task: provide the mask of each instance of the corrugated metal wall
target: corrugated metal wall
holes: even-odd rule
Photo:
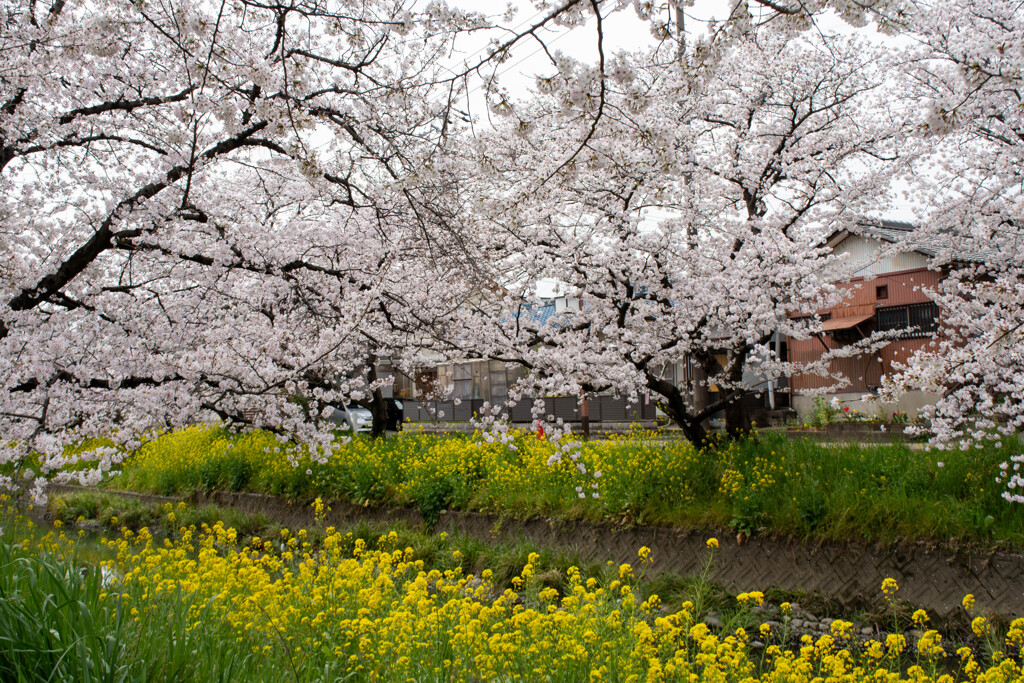
[[[855,264],[864,264],[863,268],[857,272],[857,276],[879,275],[914,269],[923,269],[927,267],[928,263],[927,257],[916,252],[905,252],[878,259],[880,244],[878,240],[856,235],[851,235],[838,244],[832,252],[837,255],[848,254],[849,262]]]

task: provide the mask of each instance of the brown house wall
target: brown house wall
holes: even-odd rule
[[[927,302],[931,299],[920,290],[938,287],[941,273],[925,269],[916,269],[877,276],[872,279],[857,278],[849,283],[843,283],[839,286],[852,292],[841,306],[817,311],[821,315],[829,313],[833,319],[862,315],[874,314],[875,308]],[[893,342],[873,353],[851,358],[834,359],[829,366],[829,372],[850,379],[852,384],[843,391],[866,391],[880,385],[881,377],[892,372],[894,362],[905,362],[913,353],[932,342],[928,339],[906,339]],[[788,340],[790,360],[797,363],[811,362],[820,358],[824,350],[822,340],[831,350],[842,345],[824,334],[821,339]],[[790,383],[793,391],[824,388],[834,384],[834,379],[805,374],[792,376]],[[888,298],[877,299],[877,289],[880,285],[888,288]],[[869,320],[870,329],[876,329]]]

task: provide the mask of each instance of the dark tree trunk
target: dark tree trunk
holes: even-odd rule
[[[745,394],[736,398],[727,404],[725,408],[725,414],[726,430],[730,437],[736,438],[740,438],[749,434],[753,428],[751,417],[751,413],[741,400]]]
[[[591,435],[589,411],[589,400],[585,392],[582,391],[580,401],[580,412],[582,433],[584,440],[589,441]]]
[[[388,411],[387,404],[380,389],[374,389],[371,402],[371,411],[373,419],[372,423],[371,436],[374,438],[385,438],[388,415]]]
[[[649,388],[664,397],[664,411],[671,421],[677,424],[692,444],[699,449],[703,447],[707,441],[708,435],[701,419],[694,419],[695,414],[687,404],[681,389],[670,382],[650,373],[645,373]]]
[[[693,362],[693,376],[692,380],[693,394],[694,413],[699,414],[706,408],[709,402],[709,394],[707,382],[708,373],[702,363],[698,362]]]
[[[752,429],[751,414],[741,402],[745,392],[739,391],[726,402],[718,401],[710,403],[707,388],[707,377],[719,373],[722,369],[713,355],[694,359],[695,370],[694,385],[681,388],[651,372],[645,371],[648,387],[664,397],[664,411],[673,422],[677,424],[694,446],[699,449],[707,444],[709,435],[705,423],[710,414],[724,409],[727,432],[734,437],[740,437]],[[728,373],[729,384],[738,385],[742,379],[743,365],[737,362]],[[686,402],[689,397],[693,404]]]
[[[700,421],[684,420],[681,422],[677,421],[689,440],[698,450],[704,446],[708,440],[708,432]]]
[[[371,436],[376,439],[386,437],[386,429],[388,417],[388,408],[380,387],[373,390],[369,404],[369,409],[372,415],[372,419]],[[370,359],[369,367],[367,373],[367,378],[370,383],[374,382],[378,379],[376,368],[376,357]]]
[[[740,438],[749,434],[753,428],[751,413],[742,400],[748,392],[739,392],[727,403],[724,410],[726,431],[731,438]],[[739,385],[742,381],[743,369],[743,363],[735,362],[729,373],[728,379],[733,386]]]

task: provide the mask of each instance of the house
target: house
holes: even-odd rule
[[[480,413],[484,404],[505,405],[508,401],[508,391],[525,373],[520,366],[484,359],[475,359],[458,362],[439,362],[436,366],[419,368],[413,377],[400,373],[386,363],[378,367],[378,376],[394,375],[395,381],[385,392],[386,396],[402,399],[405,419],[411,422],[463,422]],[[610,395],[597,395],[587,401],[590,422],[628,423],[654,420],[656,416],[655,400],[645,396],[639,403],[630,403],[626,398]],[[543,325],[553,317],[579,309],[579,300],[573,297],[557,296],[531,309],[527,314],[531,320]],[[579,396],[546,396],[544,415],[570,423],[581,421]],[[514,423],[532,423],[533,399],[523,399],[509,409],[509,416]]]
[[[879,388],[882,377],[941,334],[940,311],[925,291],[938,285],[944,273],[929,267],[936,250],[920,245],[897,254],[883,247],[904,241],[916,227],[910,223],[886,220],[863,220],[851,229],[834,233],[826,242],[835,254],[847,256],[856,276],[838,285],[850,291],[850,296],[834,308],[814,312],[824,320],[824,334],[803,340],[777,335],[770,342],[780,356],[798,364],[818,360],[826,349],[833,349],[866,337],[875,331],[912,329],[875,352],[832,360],[830,370],[851,380],[849,386],[826,396],[862,412],[875,413],[883,408],[861,400]],[[523,369],[489,360],[468,360],[422,368],[412,378],[397,375],[392,394],[405,402],[405,417],[414,422],[467,421],[485,404],[502,405]],[[829,388],[834,382],[830,378],[807,374],[769,380],[750,371],[743,379],[752,390],[742,401],[761,425],[796,416],[804,420],[815,411],[815,397],[802,395],[804,391]],[[644,397],[637,406],[615,396],[598,396],[590,400],[590,421],[628,422],[655,419],[655,399]],[[688,358],[665,365],[663,376],[677,386],[698,387],[699,371]],[[572,423],[580,420],[578,396],[545,397],[545,413]],[[531,310],[527,315],[542,323],[557,315],[579,309],[577,298],[556,297]],[[884,406],[886,412],[902,411],[913,415],[937,397],[923,392],[909,392],[897,406]],[[510,410],[513,422],[529,422],[532,401],[524,400]],[[702,401],[713,401],[717,386],[709,385]],[[377,374],[390,374],[384,367]]]
[[[835,255],[846,255],[855,270],[855,277],[840,284],[851,293],[839,306],[815,312],[823,321],[823,335],[802,340],[788,339],[789,360],[798,363],[811,362],[820,358],[825,348],[834,349],[880,331],[911,329],[877,351],[854,357],[831,360],[829,370],[849,378],[850,384],[838,392],[825,394],[826,400],[837,399],[845,406],[867,413],[902,411],[914,416],[923,407],[937,399],[935,395],[920,391],[907,393],[897,405],[880,406],[862,401],[864,396],[878,390],[882,377],[892,372],[895,364],[903,362],[941,336],[941,319],[939,307],[930,300],[926,292],[938,286],[944,273],[929,267],[930,259],[937,251],[921,245],[895,254],[884,246],[903,242],[917,227],[909,223],[887,220],[861,220],[853,229],[836,232],[826,242]],[[792,405],[803,420],[815,411],[815,397],[799,395],[804,391],[825,388],[833,383],[830,378],[804,374],[791,377]]]

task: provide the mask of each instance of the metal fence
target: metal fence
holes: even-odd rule
[[[427,401],[403,400],[404,419],[414,423],[427,422],[458,422],[467,421],[482,413],[485,403],[482,399],[463,400],[457,404],[453,401]],[[626,399],[612,396],[596,396],[588,400],[591,422],[633,422],[655,420],[656,408],[653,400],[642,400],[637,403],[630,403]],[[566,422],[580,422],[580,403],[577,397],[545,397],[543,416],[552,420],[561,419]],[[513,406],[501,406],[514,423],[532,423],[533,399],[524,399]]]

